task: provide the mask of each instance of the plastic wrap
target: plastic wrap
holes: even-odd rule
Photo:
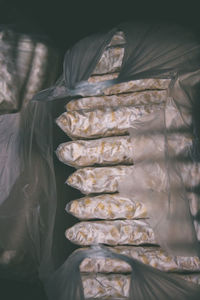
[[[95,247],[95,248],[87,250],[83,250],[73,253],[61,267],[52,275],[51,275],[49,280],[45,286],[50,300],[58,299],[62,300],[66,299],[73,300],[84,300],[87,295],[84,295],[84,291],[80,273],[79,266],[84,259],[88,257],[98,258],[101,257],[109,257],[115,259],[121,260],[127,263],[131,266],[132,272],[129,278],[129,286],[126,290],[127,299],[134,300],[134,299],[143,300],[149,299],[150,300],[155,300],[155,294],[158,299],[167,300],[173,300],[174,296],[178,300],[186,300],[190,299],[194,300],[198,300],[200,289],[199,285],[184,280],[174,275],[165,273],[148,266],[142,264],[136,260],[129,258],[126,256],[109,251],[104,248]],[[123,286],[118,283],[121,292],[123,290]],[[105,286],[101,285],[101,294],[104,290]],[[92,290],[90,295],[94,296],[95,289]],[[115,297],[122,298],[118,295],[116,295],[117,291],[115,288]],[[106,294],[114,290],[112,289],[108,289]],[[106,282],[109,282],[109,277],[105,277]],[[89,285],[85,286],[85,290],[89,289]],[[99,279],[102,275],[98,275]]]
[[[114,221],[105,221],[81,222],[76,224],[72,227],[67,229],[65,233],[66,237],[75,244],[84,245],[109,244],[107,245],[126,245],[153,244],[157,244],[153,231],[147,223],[143,220],[118,220]]]
[[[145,206],[138,202],[132,200],[125,197],[122,197],[118,194],[104,194],[94,197],[89,197],[89,196],[74,200],[68,203],[66,207],[67,212],[72,214],[78,218],[87,220],[92,219],[108,219],[106,220],[115,219],[134,219],[143,218],[147,217],[147,212]]]
[[[166,195],[168,188],[168,173],[163,162],[151,160],[147,162],[143,162],[129,166],[122,165],[110,167],[85,167],[76,171],[69,176],[66,182],[69,185],[80,190],[83,194],[98,193],[112,193],[121,191],[121,194],[130,199],[134,199],[140,202],[143,197],[142,201],[148,209],[157,211],[157,207],[155,201],[156,197],[161,200],[163,206],[168,204],[168,199]],[[181,161],[177,166],[181,175],[181,179],[185,188],[187,188],[189,192],[197,187],[200,179],[200,164],[191,163]],[[179,193],[180,191],[180,183],[174,180],[172,188],[174,192]],[[132,177],[134,181],[134,192],[132,192],[132,188],[130,182]]]
[[[93,109],[103,107],[116,107],[126,105],[128,106],[154,104],[158,104],[166,101],[167,97],[167,91],[165,90],[147,90],[149,91],[144,91],[131,93],[127,93],[118,95],[103,96],[93,97],[79,98],[81,99],[72,100],[67,103],[66,108],[67,111],[80,110],[84,109],[85,110]]]
[[[57,156],[61,162],[76,168],[95,165],[99,165],[103,166],[106,165],[129,164],[133,164],[135,159],[142,161],[148,158],[156,158],[158,159],[163,157],[163,150],[165,146],[165,143],[163,135],[158,133],[157,135],[153,135],[149,134],[148,136],[138,135],[131,138],[128,136],[120,136],[87,141],[85,140],[79,140],[60,144],[56,151]],[[192,146],[192,137],[188,134],[177,134],[170,134],[168,138],[169,150],[175,156],[183,156],[182,160],[190,150]]]
[[[189,208],[189,202],[187,196],[188,191],[198,194],[199,176],[191,178],[192,185],[186,185],[179,165],[179,158],[174,159],[173,154],[169,151],[168,138],[171,132],[193,133],[193,147],[185,152],[187,168],[198,169],[199,151],[199,95],[200,73],[199,69],[200,61],[200,45],[198,40],[194,35],[183,28],[169,24],[143,24],[121,24],[107,34],[100,34],[83,39],[66,53],[63,68],[63,74],[54,86],[35,95],[34,100],[47,101],[66,97],[66,103],[70,97],[75,96],[79,97],[107,95],[118,92],[123,93],[123,84],[126,91],[131,81],[155,78],[168,80],[166,87],[170,84],[168,90],[172,106],[166,106],[156,114],[152,114],[129,125],[134,129],[133,135],[144,134],[145,130],[152,134],[160,132],[164,137],[164,150],[162,149],[159,159],[147,160],[144,165],[149,166],[149,169],[141,168],[140,162],[136,160],[132,175],[128,174],[127,180],[123,182],[121,192],[141,199],[145,205],[151,206],[150,215],[150,221],[160,244],[171,253],[183,254],[188,256],[199,255],[199,247],[197,240],[192,217]],[[125,258],[133,267],[135,273],[134,282],[131,286],[129,299],[167,299],[199,299],[199,289],[194,291],[195,287],[172,276],[158,271],[143,265],[138,264]],[[124,32],[126,44],[121,69],[117,78],[94,83],[88,82],[106,46],[110,41],[113,35],[120,30]],[[51,299],[84,299],[80,276],[74,263],[74,255],[52,277],[47,288]],[[142,173],[147,180],[141,180]],[[82,258],[76,260],[78,265]],[[137,175],[135,170],[140,170]]]
[[[56,188],[53,161],[52,123],[51,106],[37,102],[28,102],[35,92],[51,83],[57,76],[56,71],[59,63],[57,51],[39,38],[17,33],[4,29],[1,33],[6,42],[8,41],[8,51],[0,53],[5,55],[5,62],[13,63],[12,68],[8,69],[13,80],[11,90],[11,106],[6,105],[1,111],[0,122],[0,233],[0,251],[1,255],[0,266],[0,277],[28,281],[35,280],[39,277],[43,278],[53,269],[52,250],[52,237],[56,207]],[[52,65],[52,60],[54,61],[53,74],[46,78],[47,72]],[[0,68],[0,77],[4,71],[4,68]],[[10,51],[14,57],[10,58]],[[1,89],[2,94],[6,91]],[[5,82],[10,84],[6,78]],[[4,111],[13,112],[9,114]],[[5,94],[10,97],[9,93]]]
[[[119,253],[138,260],[140,262],[151,266],[162,271],[181,273],[179,274],[190,272],[199,272],[200,266],[200,259],[197,257],[173,256],[170,255],[165,251],[159,247],[154,247],[126,246],[115,246],[115,247],[108,248],[115,253]],[[80,271],[84,273],[130,273],[131,269],[130,265],[123,261],[115,259],[107,258],[90,258],[88,257],[81,263],[80,267]],[[199,275],[200,278],[200,272]]]
[[[102,297],[110,297],[110,299],[115,299],[119,297],[121,297],[125,299],[128,299],[130,286],[130,280],[131,280],[130,276],[126,275],[118,274],[102,275],[104,274],[92,274],[90,275],[82,275],[83,286],[84,290],[85,298],[91,298],[98,299]],[[181,278],[188,281],[192,282],[196,284],[200,284],[200,275],[194,274],[190,275],[182,275]],[[181,275],[177,275],[178,278]]]
[[[119,137],[104,138],[95,140],[89,140],[87,141],[83,140],[79,140],[71,142],[64,143],[59,145],[56,151],[56,153],[60,161],[64,162],[65,164],[70,165],[77,168],[86,166],[95,165],[113,165],[122,163],[127,164],[133,164],[132,154],[133,150],[131,141],[128,135]]]
[[[154,111],[162,109],[162,105],[147,105],[145,106],[140,106],[136,107],[132,106],[123,106],[115,108],[111,108],[107,107],[100,109],[89,111],[86,110],[65,112],[57,118],[56,123],[66,134],[72,138],[94,138],[107,136],[118,135],[124,135],[128,133],[128,129],[134,121],[140,118],[144,115],[149,114]]]

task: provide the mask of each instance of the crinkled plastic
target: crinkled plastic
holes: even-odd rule
[[[196,233],[194,229],[193,218],[190,211],[186,185],[184,183],[184,174],[181,170],[180,165],[180,160],[186,165],[191,164],[198,169],[199,163],[194,155],[198,150],[197,146],[193,143],[193,145],[185,149],[180,155],[176,155],[171,151],[170,142],[171,133],[178,131],[192,132],[193,125],[194,127],[191,101],[195,101],[195,97],[191,99],[184,95],[184,92],[191,91],[191,84],[185,85],[185,91],[177,86],[176,80],[170,91],[172,96],[171,101],[174,101],[179,116],[173,120],[173,114],[165,108],[162,112],[157,112],[148,119],[143,118],[133,125],[132,129],[130,129],[130,133],[133,138],[141,140],[148,136],[154,144],[152,148],[144,148],[140,156],[144,158],[142,162],[139,156],[135,158],[135,167],[131,176],[125,177],[119,185],[119,191],[124,195],[130,197],[139,198],[144,203],[151,216],[149,222],[153,228],[160,245],[170,253],[177,255],[200,255],[199,243],[197,240]],[[160,147],[160,144],[156,141],[158,133],[163,135],[164,147]],[[196,181],[198,186],[200,180],[200,174],[197,173]],[[156,156],[153,147],[159,150],[160,154]],[[197,187],[190,187],[190,191],[195,192]],[[183,76],[189,80],[191,74]],[[165,177],[159,170],[164,169]],[[157,179],[162,182],[156,186]],[[177,122],[177,118],[182,119],[182,122]],[[195,135],[194,142],[199,138]],[[173,130],[169,129],[173,123]],[[162,189],[164,183],[165,188]],[[179,99],[179,92],[181,96]]]
[[[198,285],[187,282],[179,278],[174,275],[165,273],[143,264],[136,260],[121,254],[117,254],[101,246],[95,246],[88,250],[75,251],[67,260],[50,278],[48,283],[45,287],[49,298],[49,300],[53,300],[57,299],[62,300],[68,299],[69,300],[85,300],[84,292],[79,269],[81,262],[87,257],[107,257],[124,261],[130,265],[132,270],[130,287],[128,299],[133,300],[153,300],[157,299],[168,300],[189,300],[187,299],[195,300],[199,300],[200,288]]]
[[[195,35],[180,26],[172,24],[146,23],[124,23],[105,34],[98,34],[84,38],[67,51],[63,65],[63,74],[54,86],[35,95],[33,100],[45,101],[73,96],[90,96],[99,94],[103,94],[103,90],[107,87],[117,83],[146,78],[174,78],[178,74],[191,72],[198,69],[200,56],[199,49],[199,43]],[[123,31],[126,40],[125,49],[122,65],[118,78],[98,83],[92,84],[87,81],[94,70],[106,46],[109,42],[114,34],[119,30]]]
[[[4,64],[8,67],[11,83],[5,78],[0,83],[6,88],[1,90],[2,95],[7,95],[7,99],[0,106],[0,201],[0,277],[21,280],[34,280],[39,275],[41,279],[52,270],[52,237],[56,207],[56,188],[53,161],[52,124],[51,105],[29,101],[33,94],[40,89],[50,84],[56,79],[59,62],[58,53],[47,43],[28,35],[24,36],[4,28],[1,34],[9,44],[6,50],[2,52],[0,47],[0,54],[5,56]],[[54,60],[53,73],[50,77],[46,78],[47,73]],[[0,68],[0,78],[5,69]],[[9,57],[11,52],[14,57]],[[8,89],[11,94],[6,94]],[[5,84],[10,84],[8,88]]]
[[[197,164],[200,158],[199,147],[199,105],[200,71],[200,44],[196,36],[187,30],[176,25],[151,23],[134,23],[132,24],[121,24],[106,34],[93,36],[83,39],[66,53],[63,69],[63,74],[54,86],[35,95],[33,100],[45,101],[62,98],[69,99],[73,96],[90,96],[103,95],[107,88],[123,82],[147,78],[167,78],[171,80],[168,91],[172,105],[164,108],[155,114],[140,119],[133,124],[132,136],[145,135],[152,138],[159,133],[163,135],[164,143],[158,161],[156,156],[153,160],[148,158],[142,163],[147,166],[151,163],[149,170],[140,174],[139,181],[135,171],[127,179],[125,191],[122,183],[121,192],[127,194],[129,198],[134,195],[144,199],[150,210],[151,216],[150,220],[159,241],[166,250],[177,255],[200,255],[199,248],[193,222],[193,218],[190,212],[186,189],[184,185],[178,162],[182,160],[187,163]],[[189,285],[180,283],[175,278],[146,267],[135,262],[129,261],[133,268],[134,283],[131,287],[130,299],[198,299],[199,291],[194,293]],[[124,32],[126,43],[122,66],[118,77],[111,80],[93,83],[88,81],[105,47],[115,32],[120,30]],[[72,256],[53,276],[48,286],[50,299],[84,299],[80,277],[73,260],[76,256]],[[179,132],[193,135],[193,145],[179,156],[174,156],[169,147],[170,134]],[[161,167],[165,170],[166,185],[164,191],[159,191],[159,187],[151,189],[151,175],[159,176]],[[199,184],[188,191],[199,194]],[[135,160],[136,171],[140,162]],[[82,258],[77,256],[78,266]],[[143,175],[147,180],[143,180]]]

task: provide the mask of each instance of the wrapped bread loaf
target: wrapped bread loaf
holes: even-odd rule
[[[128,299],[129,295],[130,283],[130,276],[128,275],[116,274],[105,275],[99,274],[92,274],[88,275],[84,274],[82,277],[83,286],[84,290],[85,298],[98,298],[106,296],[111,297],[111,299],[116,299],[116,297],[123,297]],[[183,275],[175,275],[178,277],[191,282],[198,284],[200,284],[200,272],[199,274]]]
[[[108,136],[117,135],[124,135],[128,133],[128,128],[130,128],[132,123],[145,115],[150,114],[158,110],[163,109],[163,105],[148,105],[144,106],[140,106],[136,107],[131,106],[125,107],[119,107],[115,109],[105,108],[99,109],[92,111],[72,111],[63,113],[56,121],[57,125],[71,138],[92,138]]]
[[[84,109],[85,110],[94,109],[102,107],[106,107],[129,106],[142,105],[153,104],[157,104],[165,102],[167,98],[167,91],[165,90],[150,90],[148,91],[136,92],[132,93],[128,93],[117,95],[104,96],[94,97],[87,97],[69,101],[66,106],[66,111],[80,110]]]
[[[93,219],[108,219],[106,220],[115,219],[134,219],[143,218],[147,217],[147,212],[145,206],[141,203],[131,200],[118,194],[104,194],[94,197],[85,197],[78,199],[72,201],[67,204],[66,208],[67,212],[71,214],[80,219],[86,220]]]
[[[103,221],[85,222],[81,222],[76,224],[72,227],[66,230],[65,234],[67,238],[73,243],[86,246],[87,245],[101,244],[116,245],[127,245],[152,244],[156,244],[155,237],[153,231],[150,227],[145,221],[139,220],[119,220],[115,221]]]
[[[200,269],[200,261],[199,257],[195,257],[175,256],[170,255],[159,247],[144,247],[136,246],[138,247],[130,246],[117,246],[110,248],[110,250],[119,254],[122,254],[132,258],[136,259],[145,264],[149,265],[158,269],[162,271],[173,272],[198,272]],[[80,268],[81,272],[92,273],[128,273],[132,271],[130,265],[123,261],[115,259],[107,258],[86,258],[81,264]]]
[[[141,180],[143,180],[143,187],[147,186],[148,189],[159,191],[164,191],[167,189],[168,183],[167,173],[165,167],[165,165],[157,163],[139,164],[135,166],[124,166],[102,167],[97,168],[93,167],[87,167],[76,171],[71,175],[68,178],[66,182],[69,185],[75,188],[80,190],[83,194],[98,193],[113,193],[118,192],[119,181],[121,182],[134,171],[134,177],[136,173],[140,174]],[[181,163],[177,166],[179,166],[179,173],[183,180],[183,181],[187,188],[192,188],[198,186],[200,177],[200,164]]]
[[[153,134],[148,136],[139,136],[132,138],[129,136],[123,136],[111,137],[93,140],[78,140],[60,144],[56,151],[57,156],[61,162],[76,168],[95,165],[100,165],[133,164],[136,158],[137,161],[147,159],[158,159],[164,157],[165,139],[163,135],[157,135]],[[171,155],[187,154],[192,144],[192,140],[191,136],[180,134],[172,134],[168,136],[168,148]]]

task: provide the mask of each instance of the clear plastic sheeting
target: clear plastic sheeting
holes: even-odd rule
[[[143,264],[134,259],[128,257],[124,255],[118,254],[101,247],[97,246],[88,250],[83,250],[74,252],[58,270],[54,274],[50,276],[49,282],[45,285],[49,299],[52,300],[58,299],[63,300],[67,299],[70,300],[83,300],[87,297],[84,294],[83,284],[81,278],[79,267],[83,260],[88,257],[95,258],[104,257],[121,260],[129,264],[131,267],[132,272],[129,281],[130,282],[129,287],[126,291],[127,299],[134,300],[136,299],[141,300],[155,300],[155,298],[165,300],[171,300],[175,299],[180,300],[199,300],[200,287],[196,284],[184,280],[174,275],[165,273]],[[96,295],[88,294],[89,297]],[[122,295],[116,295],[115,296],[119,297]],[[103,293],[103,285],[101,290]],[[89,288],[88,284],[86,288]]]
[[[57,51],[46,41],[39,37],[21,34],[9,29],[2,28],[0,35],[0,62],[1,66],[0,71],[0,85],[2,85],[0,96],[3,100],[0,104],[0,200],[0,277],[25,281],[37,280],[38,276],[42,279],[53,270],[52,247],[52,238],[56,208],[56,187],[54,175],[53,156],[52,127],[51,105],[29,101],[35,93],[49,85],[56,79],[59,62]],[[4,76],[6,69],[8,72],[10,81]],[[51,75],[47,77],[50,67],[52,71]],[[54,63],[52,68],[52,60]]]
[[[173,78],[178,74],[192,71],[198,69],[199,49],[199,43],[195,36],[190,32],[179,26],[175,26],[170,24],[159,24],[137,23],[133,24],[125,23],[118,26],[106,34],[100,34],[83,39],[70,49],[66,54],[63,66],[63,74],[60,79],[54,86],[35,95],[34,99],[44,101],[78,95],[85,96],[90,96],[98,94],[103,94],[103,90],[107,87],[111,86],[116,83],[125,82],[136,79],[151,78]],[[110,80],[96,84],[89,84],[87,80],[93,72],[107,44],[118,30],[123,31],[125,38],[125,52],[120,73],[117,79]]]
[[[124,299],[128,299],[130,287],[130,281],[131,279],[129,275],[117,274],[110,274],[105,276],[104,274],[92,274],[88,275],[84,274],[82,277],[84,292],[86,300],[87,299],[92,297],[93,298],[98,299],[102,297],[110,297],[111,300],[112,299],[116,299],[116,297],[123,297]],[[190,276],[184,275],[183,274],[181,278],[184,280],[190,281],[196,284],[200,284],[200,278],[197,274]],[[181,276],[178,273],[177,277]],[[109,299],[110,298],[105,298],[105,299]]]
[[[194,75],[197,80],[197,72],[192,74],[184,75],[182,82],[181,77],[175,81],[170,90],[171,95],[179,115],[180,122],[173,116],[173,112],[170,114],[166,107],[163,113],[157,113],[155,120],[153,117],[149,120],[144,118],[133,125],[130,131],[131,136],[142,138],[149,135],[154,142],[155,148],[159,148],[160,144],[154,139],[159,131],[163,134],[164,143],[164,147],[160,149],[161,153],[159,159],[156,156],[152,158],[150,152],[150,148],[143,150],[145,160],[142,163],[140,159],[135,158],[135,167],[132,174],[124,178],[123,182],[119,183],[119,191],[125,196],[129,197],[133,196],[141,199],[150,214],[150,218],[149,222],[153,228],[160,245],[170,253],[177,255],[199,255],[199,244],[197,239],[192,216],[189,207],[189,202],[187,194],[187,190],[196,192],[200,183],[199,172],[194,176],[193,171],[198,170],[199,164],[196,154],[198,150],[196,143],[198,136],[194,135],[195,142],[191,148],[186,148],[181,155],[175,156],[170,147],[170,133],[174,131],[180,131],[194,133],[195,127],[195,122],[192,105],[195,98],[190,99],[188,96],[191,91],[191,84],[195,84]],[[186,179],[184,170],[188,169],[191,179]],[[165,175],[163,178],[160,169],[164,170]],[[187,79],[187,86],[183,84]],[[193,83],[189,84],[190,80],[194,80]],[[182,85],[180,89],[180,81]]]

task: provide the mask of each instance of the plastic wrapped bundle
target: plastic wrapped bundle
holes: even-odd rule
[[[150,90],[146,91],[130,93],[127,93],[120,95],[101,96],[97,97],[87,97],[69,101],[66,106],[66,111],[83,110],[81,109],[87,110],[102,107],[107,107],[128,106],[141,105],[154,104],[158,104],[166,101],[167,97],[167,91],[165,90]]]
[[[66,97],[78,97],[110,95],[118,93],[147,90],[147,82],[142,84],[150,78],[169,81],[163,89],[169,88],[169,93],[174,105],[174,110],[165,106],[158,115],[152,111],[147,117],[143,115],[128,127],[137,126],[139,122],[143,126],[145,121],[150,124],[149,120],[155,120],[156,114],[161,122],[156,124],[156,129],[163,134],[165,141],[164,151],[160,161],[154,163],[148,168],[138,166],[138,159],[133,160],[136,167],[131,174],[128,173],[126,179],[129,186],[123,185],[132,196],[137,196],[144,203],[153,207],[150,211],[150,217],[154,222],[154,228],[165,228],[158,241],[165,241],[165,249],[178,250],[179,254],[182,253],[182,248],[191,255],[198,252],[195,234],[192,230],[185,230],[185,223],[191,229],[186,195],[187,189],[193,190],[198,183],[198,165],[196,173],[194,167],[199,159],[199,153],[196,145],[198,140],[197,111],[199,80],[199,43],[195,37],[180,28],[175,26],[155,24],[121,24],[105,35],[100,34],[82,40],[66,52],[64,63],[63,74],[58,82],[52,87],[35,96],[36,100],[49,100]],[[151,300],[156,298],[170,300],[176,298],[177,300],[190,299],[195,300],[199,298],[199,290],[196,286],[182,281],[164,272],[163,273],[127,257],[123,259],[131,264],[132,270],[129,299]],[[84,299],[78,268],[83,257],[76,257],[76,265],[72,256],[55,274],[49,284],[50,299]],[[123,30],[126,42],[124,56],[120,71],[116,78],[107,76],[92,77],[92,74],[106,47],[117,30]],[[178,164],[178,158],[171,157],[168,145],[169,129],[187,132],[193,130],[194,136],[193,148],[189,152],[189,160],[193,162],[193,171],[185,173],[190,166],[186,162],[182,172]],[[109,126],[110,121],[105,123],[101,115],[94,128],[103,122]],[[91,176],[94,186],[101,176],[97,177]],[[79,127],[88,130],[83,124],[76,119]],[[86,122],[91,123],[93,118],[90,114],[90,119],[86,117]],[[94,138],[89,131],[88,137],[82,136],[86,138]],[[72,133],[73,138],[83,137],[77,133],[75,137]],[[138,80],[139,88],[135,86],[135,80]],[[98,191],[94,189],[87,189],[91,192]],[[154,85],[150,85],[149,89],[154,89]],[[99,133],[99,137],[106,136]],[[171,228],[167,227],[171,222]],[[123,132],[116,135],[125,134]],[[192,174],[193,178],[188,178]],[[168,216],[167,220],[163,216]]]
[[[168,88],[171,80],[169,79],[157,79],[151,78],[145,79],[147,78],[144,79],[134,80],[126,82],[116,84],[108,88],[107,88],[103,91],[104,95],[112,95],[126,93],[141,91],[150,90],[164,90]]]
[[[76,244],[83,245],[105,244],[112,245],[127,245],[152,244],[156,244],[155,237],[153,231],[150,227],[145,221],[139,220],[119,220],[115,221],[103,221],[85,222],[81,222],[76,224],[72,227],[66,230],[65,236],[72,242]]]
[[[118,191],[118,183],[120,179],[121,178],[129,173],[131,174],[133,167],[134,166],[117,166],[113,167],[106,167],[94,168],[90,167],[81,169],[78,170],[68,177],[66,183],[71,186],[75,188],[80,190],[83,194],[98,193],[113,193]]]
[[[117,299],[122,297],[128,300],[130,283],[130,279],[128,276],[120,274],[111,275],[107,275],[107,276],[101,274],[93,275],[84,275],[82,274],[81,278],[82,278],[84,293],[86,299],[94,298],[97,299],[101,298],[106,297],[106,299]]]
[[[83,194],[98,193],[113,193],[119,191],[119,184],[123,181],[134,172],[135,176],[137,176],[137,183],[140,179],[141,181],[140,185],[143,187],[148,186],[148,190],[149,189],[156,191],[166,191],[167,187],[167,173],[164,164],[154,163],[143,163],[135,165],[129,166],[97,167],[88,167],[77,170],[73,174],[69,176],[66,182],[71,186],[75,188],[80,190]],[[185,185],[188,189],[198,186],[200,175],[200,164],[194,164],[184,162],[179,164],[178,172],[180,172],[183,181]],[[129,182],[123,182],[122,185],[124,184],[124,194],[129,193]],[[151,197],[147,194],[144,194],[144,197]],[[174,188],[181,188],[178,185]],[[135,194],[133,192],[132,196],[133,198]],[[137,186],[135,186],[136,192],[137,190]],[[130,195],[127,197],[131,197],[131,193]],[[160,195],[161,199],[163,196]]]
[[[118,47],[114,46],[116,47],[110,47],[104,50],[103,54],[94,71],[93,70],[93,75],[96,74],[101,74],[118,72],[120,69],[122,62],[122,61],[124,54],[124,48],[122,47]]]
[[[131,141],[129,136],[118,136],[120,137],[105,138],[94,140],[84,141],[86,140],[79,140],[71,142],[64,143],[59,145],[56,151],[56,153],[60,161],[64,162],[65,164],[70,165],[74,167],[81,167],[88,166],[96,164],[101,165],[108,165],[124,163],[125,164],[133,164],[133,156],[132,152],[133,152]]]
[[[119,297],[123,297],[125,299],[129,299],[130,282],[131,280],[130,276],[127,275],[117,274],[108,275],[106,276],[102,274],[97,274],[99,275],[82,275],[83,285],[84,290],[85,298],[98,298],[96,299],[107,296],[112,298],[110,299],[115,299]],[[183,279],[193,283],[200,284],[200,275],[176,275],[177,277],[181,276],[182,278]]]
[[[67,212],[73,215],[78,218],[87,220],[92,219],[108,219],[106,220],[115,219],[132,219],[143,218],[147,217],[147,212],[144,205],[136,201],[131,200],[125,197],[122,197],[118,194],[104,194],[94,197],[89,197],[89,196],[74,200],[68,203],[66,207]]]
[[[70,137],[74,139],[80,138],[89,139],[98,137],[102,137],[128,134],[130,128],[141,127],[145,124],[150,124],[150,127],[153,132],[161,133],[166,129],[168,133],[185,131],[187,134],[192,123],[192,115],[185,110],[180,112],[176,104],[172,98],[168,97],[165,104],[157,104],[147,105],[131,106],[109,107],[102,108],[91,110],[85,110],[64,112],[56,121],[58,126]],[[160,119],[163,121],[159,123]],[[156,125],[156,120],[158,121]]]
[[[171,272],[180,272],[178,273],[187,272],[199,272],[200,268],[200,259],[197,257],[173,256],[168,254],[167,252],[158,247],[144,247],[136,246],[138,247],[130,246],[116,246],[109,249],[113,251],[113,252],[131,257],[145,264],[149,265],[162,271]],[[81,272],[90,273],[128,273],[132,271],[130,265],[123,261],[115,259],[107,258],[91,258],[87,257],[81,264],[80,269]]]
[[[124,54],[125,38],[123,32],[118,31],[114,34],[109,44],[108,44],[95,68],[92,74],[92,75],[99,74],[103,74],[117,72],[119,71],[122,63],[122,61]]]
[[[154,111],[162,109],[164,107],[157,105],[149,105],[145,106],[132,107],[134,106],[126,107],[120,107],[115,109],[105,108],[100,109],[92,111],[72,111],[63,113],[56,121],[59,127],[69,136],[73,138],[92,138],[108,136],[115,135],[124,135],[128,133],[128,128],[130,128],[131,124],[145,114],[149,114]]]
[[[142,264],[136,260],[123,255],[112,252],[104,247],[95,246],[93,249],[88,249],[80,251],[75,251],[68,259],[50,278],[50,279],[46,285],[46,289],[50,300],[57,298],[63,300],[66,298],[72,300],[82,300],[93,297],[93,299],[98,298],[104,295],[114,296],[114,299],[118,299],[125,296],[129,299],[133,300],[136,299],[147,300],[147,295],[150,300],[155,299],[155,294],[159,297],[158,299],[166,300],[173,299],[174,295],[176,295],[176,299],[181,300],[188,300],[186,299],[198,300],[200,289],[198,285],[184,280],[178,275],[167,274],[149,266]],[[113,274],[108,275],[98,274],[84,274],[80,275],[79,267],[83,260],[88,257],[96,258],[103,257],[107,257],[121,260],[129,264],[132,269],[131,275]],[[194,279],[192,274],[189,280]]]
[[[159,159],[163,157],[163,152],[165,145],[165,141],[163,135],[159,134],[151,134],[153,135],[144,136],[140,135],[136,137],[130,138],[130,136],[125,136],[111,137],[93,140],[79,140],[60,144],[56,151],[57,156],[61,162],[76,168],[95,165],[99,165],[103,166],[106,165],[129,164],[134,164],[134,158],[141,161],[147,158],[152,159],[154,158]],[[169,137],[169,150],[172,155],[176,156],[182,154],[183,156],[187,154],[192,145],[192,139],[190,135],[182,134],[171,134]]]

